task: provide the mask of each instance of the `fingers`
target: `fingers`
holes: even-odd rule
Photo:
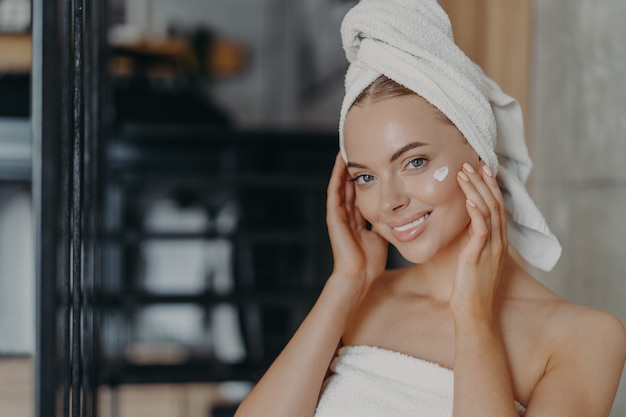
[[[354,199],[351,193],[355,192],[348,187],[353,185],[347,179],[347,172],[345,163],[340,154],[337,154],[327,189],[327,222],[336,219],[338,215],[340,221],[347,221],[348,212],[346,210],[346,198]]]
[[[328,208],[335,207],[341,204],[345,190],[344,184],[346,177],[346,168],[344,160],[338,152],[336,157],[334,166],[331,175],[327,189],[327,202]]]
[[[364,227],[365,221],[360,212],[355,206],[355,202],[356,196],[354,184],[348,180],[348,175],[345,163],[341,155],[339,153],[336,157],[335,164],[332,171],[327,191],[327,222],[334,220],[346,223],[355,230],[360,227]]]
[[[465,194],[467,211],[470,217],[469,238],[459,256],[457,272],[453,294],[455,315],[459,312],[485,318],[487,320],[493,320],[495,308],[495,302],[498,291],[502,268],[508,247],[506,232],[506,212],[503,197],[495,177],[488,169],[482,166],[477,169],[465,163],[457,175],[457,182]]]
[[[472,224],[473,232],[486,238],[495,234],[499,237],[502,243],[506,245],[506,209],[502,194],[495,177],[486,165],[481,168],[478,172],[470,165],[466,163],[459,172],[457,176],[459,184],[466,195],[467,199],[468,212],[472,220]]]

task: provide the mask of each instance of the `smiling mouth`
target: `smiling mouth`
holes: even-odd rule
[[[411,229],[417,226],[425,221],[429,217],[431,213],[429,212],[412,222],[401,226],[395,227],[392,229],[399,232],[403,232]]]

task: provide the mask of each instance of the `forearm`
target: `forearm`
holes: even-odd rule
[[[454,371],[455,375],[453,417],[476,416],[476,415],[498,417],[518,416],[515,406],[512,384],[507,361],[501,337],[496,326],[486,323],[464,320],[456,322],[455,335],[455,354]]]
[[[360,301],[363,291],[359,284],[331,276],[314,306],[283,351],[239,407],[235,416],[240,417],[265,415],[276,417],[313,416],[326,372],[345,328],[348,317]]]

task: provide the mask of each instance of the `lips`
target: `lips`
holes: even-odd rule
[[[392,233],[397,240],[404,242],[414,239],[422,233],[425,229],[427,225],[426,221],[430,216],[431,212],[427,212],[417,217],[405,222],[401,224],[391,226]]]
[[[414,221],[401,226],[395,227],[393,228],[395,231],[402,232],[406,231],[417,226],[425,221],[430,215],[430,213],[425,214]]]

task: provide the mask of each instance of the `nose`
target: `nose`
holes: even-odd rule
[[[381,210],[385,212],[395,212],[408,205],[410,199],[401,180],[395,176],[390,176],[390,177],[382,181],[380,195],[380,202]]]

